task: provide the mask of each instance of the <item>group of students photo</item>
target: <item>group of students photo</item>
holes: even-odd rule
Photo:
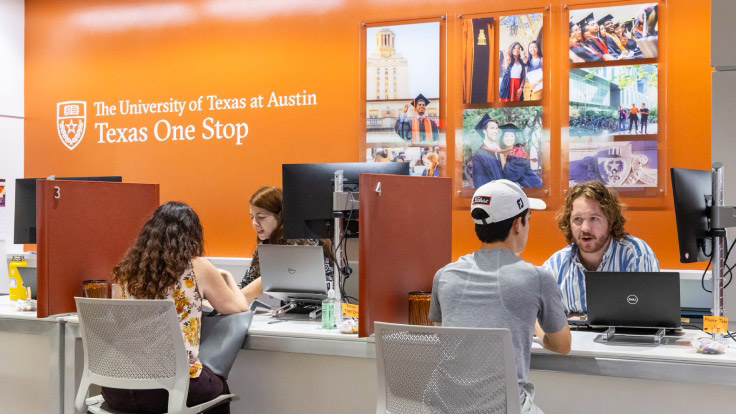
[[[652,58],[657,57],[658,53],[658,4],[645,4],[638,6],[624,6],[596,9],[588,13],[589,10],[580,10],[575,16],[571,12],[569,26],[569,60],[574,63]],[[577,20],[582,13],[582,19]]]

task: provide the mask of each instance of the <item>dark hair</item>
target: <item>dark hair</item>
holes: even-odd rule
[[[203,255],[203,231],[198,216],[188,205],[178,202],[167,202],[159,207],[144,225],[132,247],[127,252],[119,264],[113,269],[114,281],[120,284],[133,297],[141,299],[164,299],[191,263],[192,259]]]
[[[283,236],[283,215],[282,211],[283,205],[283,193],[280,188],[271,186],[266,186],[258,189],[250,198],[249,203],[254,206],[261,208],[275,215],[278,221],[278,226],[271,234],[267,240],[263,241],[257,238],[257,244],[286,244],[286,240]],[[323,248],[324,254],[333,262],[332,245],[330,239],[320,239],[319,241]]]
[[[527,50],[529,50],[531,45],[534,44],[536,44],[537,45],[538,55],[539,58],[543,58],[542,49],[539,41],[535,40],[532,40],[528,45]],[[529,54],[529,58],[531,59],[531,54]]]
[[[511,58],[511,64],[508,66],[513,66],[513,64],[517,63],[516,60],[513,55],[513,50],[517,44],[520,48],[520,52],[525,50],[521,44],[520,42],[516,41],[509,46],[508,51],[509,54]],[[518,57],[518,63],[522,64],[521,57],[521,53]]]
[[[566,198],[564,206],[559,210],[556,216],[557,224],[565,237],[567,244],[574,244],[574,239],[572,233],[570,221],[574,201],[580,197],[585,197],[599,204],[602,211],[608,222],[611,236],[616,240],[620,240],[627,234],[624,229],[626,220],[622,213],[624,206],[619,200],[615,191],[606,187],[603,183],[596,181],[588,181],[574,186],[569,192]]]
[[[520,217],[521,219],[522,225],[526,225],[526,216],[529,209],[526,209],[514,217],[499,222],[488,224],[475,224],[475,232],[480,241],[484,243],[504,242],[508,237],[513,224],[516,219]],[[488,215],[484,210],[477,208],[472,211],[471,215],[475,219],[483,219],[488,217]]]
[[[281,188],[270,186],[266,186],[258,189],[251,197],[249,201],[250,205],[263,209],[275,215],[278,221],[278,227],[270,234],[268,239],[262,242],[257,237],[257,243],[276,244],[283,238],[283,221],[282,217],[283,195]]]

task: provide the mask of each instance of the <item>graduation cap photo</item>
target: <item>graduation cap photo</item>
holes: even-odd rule
[[[611,14],[607,14],[607,15],[597,21],[598,25],[604,25],[606,22],[611,21],[613,20],[613,16]]]
[[[476,124],[475,129],[478,134],[482,137],[485,138],[485,134],[484,132],[488,123],[493,122],[497,124],[498,126],[498,121],[495,120],[490,117],[488,113],[485,113],[478,123]]]
[[[424,102],[425,106],[428,106],[430,102],[431,101],[426,98],[420,93],[411,103],[412,106],[416,107],[417,103],[420,102]]]
[[[545,159],[543,152],[542,106],[524,106],[523,107],[474,109],[463,109],[463,131],[460,152],[462,156],[462,189],[477,188],[490,181],[501,178],[506,178],[518,184],[523,188],[541,188]],[[484,129],[492,122],[499,124],[497,140],[486,141]],[[504,135],[508,142],[502,143]]]
[[[606,35],[601,34],[609,44],[605,51],[602,47],[593,47],[590,43],[600,39],[589,39],[583,42],[570,41],[570,61],[574,63],[593,62],[608,60],[627,60],[649,58],[654,58],[658,57],[657,3],[642,3],[629,5],[573,10],[569,11],[569,21],[568,34],[572,33],[574,27],[578,26],[584,35],[589,24],[594,23],[605,28],[608,24],[608,29],[601,29]],[[635,22],[637,18],[641,18],[646,15],[647,30],[641,29],[642,25]],[[609,22],[614,24],[615,29],[611,28]],[[623,27],[623,33],[618,29]]]
[[[580,27],[582,31],[586,31],[586,26],[592,21],[594,21],[594,14],[591,12],[586,16],[582,19],[577,22],[578,26]]]

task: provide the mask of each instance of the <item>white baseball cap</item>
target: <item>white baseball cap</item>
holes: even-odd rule
[[[522,189],[514,182],[504,179],[500,179],[485,184],[478,188],[473,196],[471,204],[471,213],[477,209],[481,209],[487,214],[488,218],[473,218],[474,223],[481,225],[495,223],[512,218],[516,216],[526,209],[543,210],[546,208],[546,203],[540,199],[532,198],[528,198]]]

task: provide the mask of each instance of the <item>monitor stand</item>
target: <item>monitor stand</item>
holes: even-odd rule
[[[663,328],[632,328],[610,327],[600,335],[600,341],[604,343],[610,343],[617,342],[616,339],[624,339],[624,342],[636,342],[660,344],[665,336],[666,330]]]
[[[317,320],[321,318],[321,301],[309,300],[292,299],[283,306],[277,309],[271,310],[271,316],[278,319],[299,320]]]

